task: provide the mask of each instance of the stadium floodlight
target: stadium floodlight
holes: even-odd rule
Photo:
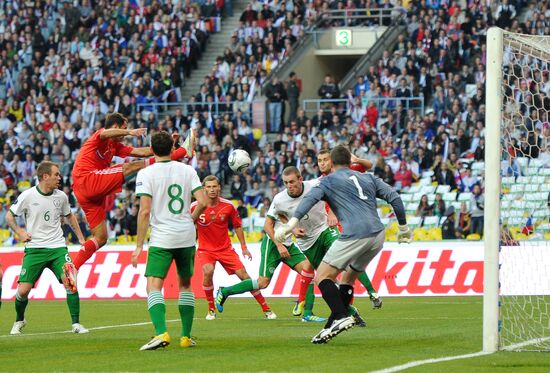
[[[500,350],[550,351],[550,228],[549,219],[550,165],[541,156],[550,149],[550,132],[548,114],[550,107],[550,36],[535,36],[512,33],[496,28],[490,28],[487,35],[486,122],[484,234],[485,248],[483,318],[483,351],[490,352]]]

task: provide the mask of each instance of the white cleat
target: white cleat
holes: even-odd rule
[[[216,314],[214,310],[209,310],[205,318],[206,320],[211,321],[216,319]]]
[[[82,334],[89,333],[89,330],[79,323],[76,323],[72,324],[72,332],[76,334]]]
[[[320,344],[327,343],[328,341],[328,335],[330,334],[330,330],[328,327],[327,329],[323,329],[316,335],[312,338],[311,342],[315,344]]]
[[[342,332],[350,329],[355,326],[355,320],[353,316],[349,316],[341,319],[334,320],[330,328],[321,330],[317,335],[312,338],[312,343],[318,344],[321,343],[328,343],[332,339]]]
[[[22,330],[26,325],[27,324],[26,320],[22,320],[24,321],[15,321],[10,332],[11,335],[18,335],[22,334]]]
[[[272,311],[266,311],[265,314],[265,318],[269,320],[273,320],[277,319],[277,315]]]

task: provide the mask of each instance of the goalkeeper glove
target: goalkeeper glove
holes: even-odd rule
[[[413,233],[411,229],[406,224],[404,225],[399,225],[399,227],[397,235],[397,239],[398,243],[411,243],[413,239]]]

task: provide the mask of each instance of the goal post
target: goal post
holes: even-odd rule
[[[486,113],[485,134],[486,139],[485,158],[485,177],[484,240],[484,288],[483,311],[483,352],[497,352],[499,332],[498,328],[499,316],[499,258],[500,236],[500,191],[501,131],[502,83],[503,48],[503,30],[493,27],[488,30],[487,37]]]
[[[509,350],[550,351],[550,70],[550,36],[537,36],[512,33],[496,28],[490,28],[487,34],[485,139],[484,248],[483,350],[489,352]]]

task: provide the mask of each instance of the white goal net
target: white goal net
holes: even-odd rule
[[[500,161],[501,188],[500,201],[499,302],[498,345],[500,349],[542,351],[550,350],[550,171],[550,78],[549,74],[550,52],[550,36],[530,36],[504,32],[500,92],[502,101],[500,123],[501,154]],[[487,110],[498,110],[489,106]]]

